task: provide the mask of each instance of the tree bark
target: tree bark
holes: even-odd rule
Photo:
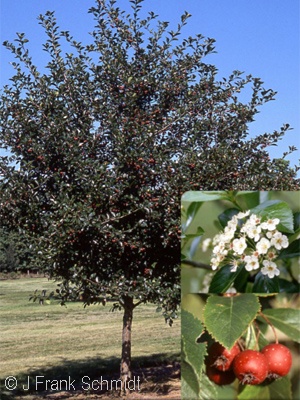
[[[131,332],[133,315],[133,311],[134,307],[133,298],[126,295],[123,299],[124,314],[123,317],[122,342],[122,349],[121,364],[120,368],[122,385],[122,392],[126,393],[128,386],[128,381],[132,379],[131,362]]]

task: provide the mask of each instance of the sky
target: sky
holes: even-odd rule
[[[228,77],[234,69],[263,79],[265,88],[277,91],[276,100],[262,106],[259,113],[249,127],[250,137],[280,129],[283,124],[289,123],[293,130],[289,131],[276,147],[267,148],[272,158],[281,157],[290,145],[295,145],[299,150],[288,157],[292,166],[298,163],[300,151],[300,70],[299,54],[300,46],[300,30],[299,26],[300,0],[152,0],[143,1],[144,16],[150,10],[159,15],[159,20],[170,22],[169,28],[175,30],[182,14],[187,10],[192,16],[183,30],[183,36],[187,37],[200,33],[206,37],[215,38],[216,53],[203,60],[218,67],[218,78]],[[27,44],[34,62],[42,71],[48,60],[46,53],[41,49],[46,39],[43,29],[38,23],[37,17],[48,10],[54,11],[61,30],[69,30],[76,40],[81,41],[85,44],[93,42],[89,34],[94,28],[93,16],[86,11],[95,4],[95,0],[0,0],[0,88],[7,84],[14,71],[10,63],[15,59],[2,45],[4,40],[13,41],[16,37],[16,32],[24,33],[29,42]],[[130,11],[130,0],[117,0],[117,5],[122,9]]]

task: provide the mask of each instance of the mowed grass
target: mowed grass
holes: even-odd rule
[[[89,374],[97,375],[118,372],[121,348],[122,311],[110,312],[111,305],[108,301],[107,306],[97,305],[84,308],[82,302],[69,302],[66,307],[60,305],[59,301],[53,300],[50,304],[40,305],[29,300],[29,296],[37,289],[55,290],[57,284],[49,281],[45,278],[27,278],[23,279],[0,281],[0,350],[1,354],[0,373],[1,383],[9,374],[21,378],[31,374],[45,374],[45,370],[52,376],[67,376],[71,373],[76,375]],[[179,360],[180,350],[180,321],[176,320],[171,328],[166,324],[161,314],[155,312],[156,306],[149,304],[136,307],[134,314],[132,332],[132,346],[133,368]]]

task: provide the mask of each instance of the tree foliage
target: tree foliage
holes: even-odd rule
[[[10,230],[6,228],[0,228],[0,272],[6,273],[22,271],[27,270],[28,265],[32,257],[30,249],[30,243],[25,242],[18,232],[14,230]]]
[[[95,26],[91,34],[93,43],[85,45],[78,41],[67,31],[60,31],[53,11],[39,16],[39,21],[48,37],[42,49],[50,56],[45,72],[40,72],[31,59],[25,34],[19,32],[16,41],[3,43],[17,59],[12,64],[16,71],[10,83],[2,89],[0,112],[0,146],[11,153],[1,159],[1,217],[6,224],[19,226],[22,233],[36,239],[40,265],[51,278],[63,278],[58,291],[64,299],[82,292],[87,304],[112,296],[123,306],[126,299],[135,300],[136,304],[147,301],[155,302],[162,306],[166,318],[171,320],[179,303],[179,253],[180,196],[188,189],[293,189],[297,188],[296,171],[283,159],[270,160],[266,147],[277,143],[289,128],[286,124],[278,131],[248,140],[248,124],[253,121],[259,106],[273,99],[276,92],[264,89],[260,79],[234,71],[227,79],[216,81],[217,68],[204,62],[205,56],[214,52],[214,40],[201,35],[180,39],[181,31],[190,16],[186,11],[176,29],[170,30],[167,22],[158,22],[156,13],[150,12],[146,18],[141,17],[142,0],[131,0],[132,14],[128,15],[117,7],[115,0],[99,0],[89,11],[94,18]],[[252,88],[251,99],[246,103],[240,102],[239,93],[249,84]]]

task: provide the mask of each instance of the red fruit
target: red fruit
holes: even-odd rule
[[[232,383],[235,379],[236,378],[233,371],[232,370],[224,371],[220,371],[213,367],[209,365],[206,365],[206,373],[209,379],[218,385],[228,385]]]
[[[268,379],[277,379],[286,375],[287,375],[290,370],[292,363],[292,356],[290,350],[285,346],[281,344],[277,343],[273,343],[264,347],[260,352],[267,358],[268,364]]]
[[[240,349],[238,345],[236,343],[231,349],[227,349],[219,343],[215,341],[211,346],[208,352],[208,359],[209,359],[211,363],[210,365],[216,368],[217,370],[224,371],[228,370],[232,367],[232,363],[236,355],[240,353]]]
[[[245,350],[236,356],[233,362],[233,370],[235,375],[242,384],[256,385],[262,383],[266,378],[268,374],[268,361],[266,357],[261,353],[257,351],[251,350]]]

